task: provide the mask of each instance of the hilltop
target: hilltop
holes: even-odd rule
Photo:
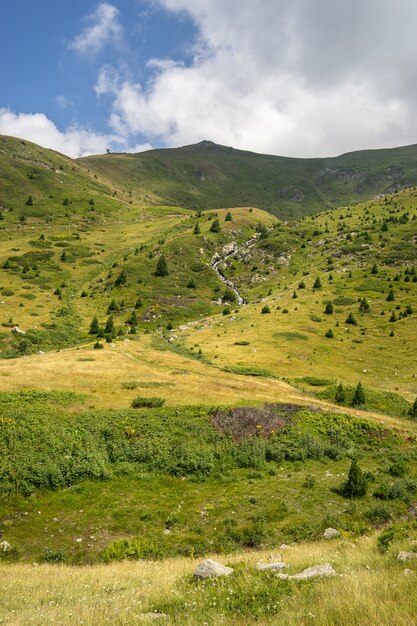
[[[333,207],[352,204],[373,198],[380,194],[388,194],[417,184],[417,146],[413,145],[400,148],[358,151],[331,158],[291,158],[253,153],[204,141],[197,144],[178,148],[157,149],[135,154],[106,154],[74,160],[26,141],[8,137],[0,137],[0,179],[2,190],[0,202],[4,211],[13,211],[15,221],[26,216],[48,217],[52,212],[55,217],[89,218],[91,206],[87,202],[100,198],[101,212],[135,213],[138,207],[155,206],[172,206],[198,210],[250,206],[259,207],[281,219],[292,220]],[[71,198],[72,203],[77,205],[76,215],[62,202]],[[32,207],[25,204],[29,195],[36,201]]]
[[[195,209],[218,208],[236,206],[258,206],[282,219],[295,219],[304,215],[319,212],[326,208],[363,201],[382,193],[386,194],[417,184],[417,146],[391,149],[359,151],[332,158],[301,159],[258,154],[203,141],[198,144],[174,149],[159,149],[136,154],[119,154],[88,157],[80,161],[109,183],[113,183],[130,195],[134,201],[142,201],[144,190],[148,192],[148,202],[154,193],[162,204],[176,205]]]

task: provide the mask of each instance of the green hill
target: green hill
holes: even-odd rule
[[[282,219],[293,219],[331,207],[354,203],[417,184],[417,146],[380,150],[370,150],[350,153],[334,158],[300,159],[258,154],[235,149],[204,141],[198,144],[174,149],[161,149],[135,154],[119,154],[88,157],[79,161],[110,184],[114,184],[132,198],[134,202],[151,202],[156,197],[158,203],[198,209],[238,206],[258,206]]]

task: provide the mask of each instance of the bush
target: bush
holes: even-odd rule
[[[381,505],[377,505],[370,509],[365,513],[365,517],[373,524],[380,525],[388,522],[392,518],[391,513],[385,506]]]
[[[347,480],[345,484],[342,489],[342,494],[344,497],[352,499],[358,497],[362,497],[366,494],[368,483],[365,473],[360,468],[356,459],[352,460],[352,461]]]
[[[131,404],[132,408],[157,408],[162,407],[165,403],[165,399],[158,397],[140,397],[140,396],[134,399]]]
[[[271,313],[270,308],[268,305],[266,305],[262,308],[261,313],[262,314],[269,314]]]
[[[391,543],[395,537],[395,529],[392,527],[390,527],[385,529],[377,539],[377,544],[378,550],[382,553],[386,553],[388,550]]]

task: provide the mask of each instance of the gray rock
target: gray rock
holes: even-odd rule
[[[194,573],[195,577],[204,579],[209,578],[223,576],[227,576],[231,574],[234,570],[219,563],[215,561],[210,559],[206,559],[199,564]]]
[[[414,559],[417,559],[417,552],[406,551],[402,551],[398,553],[397,560],[402,561],[402,562]]]
[[[16,325],[12,327],[12,332],[16,333],[17,334],[25,335],[25,331],[21,330],[19,326]]]
[[[259,563],[256,565],[256,569],[259,570],[266,570],[279,571],[286,567],[287,566],[285,563],[281,562],[274,562],[276,563],[271,563],[267,564]]]
[[[323,538],[327,540],[330,539],[332,539],[340,537],[340,535],[339,531],[333,528],[326,528],[323,534]]]
[[[403,575],[406,576],[412,576],[414,575],[414,571],[408,568],[405,568],[403,571]]]
[[[0,551],[7,553],[8,552],[11,550],[11,545],[5,540],[0,543]]]
[[[330,564],[325,563],[319,565],[308,568],[294,575],[289,575],[280,573],[276,575],[281,579],[298,580],[307,580],[311,578],[326,576],[334,576],[338,574],[336,572]]]

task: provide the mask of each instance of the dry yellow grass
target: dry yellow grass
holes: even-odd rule
[[[186,601],[179,583],[182,578],[195,570],[197,560],[182,558],[159,562],[140,561],[80,568],[48,565],[0,565],[2,585],[2,601],[0,605],[0,622],[9,626],[57,624],[65,626],[76,624],[95,626],[103,624],[124,625],[154,622],[146,614],[157,604],[171,598],[181,597]],[[330,562],[339,574],[336,578],[316,580],[312,583],[301,583],[285,600],[279,614],[271,618],[237,618],[232,622],[222,619],[215,608],[207,605],[191,609],[180,619],[170,616],[157,621],[166,624],[185,624],[194,625],[222,623],[271,625],[279,623],[288,626],[301,626],[313,624],[321,626],[370,626],[381,625],[410,626],[415,623],[417,600],[415,589],[416,574],[409,576],[403,575],[404,564],[397,562],[393,555],[380,555],[375,548],[375,537],[360,538],[353,543],[340,540],[294,545],[281,554],[293,572],[323,562]],[[228,557],[212,557],[232,565],[243,562],[251,566],[268,559],[269,553],[252,551]],[[247,576],[244,571],[240,571],[235,576]]]

